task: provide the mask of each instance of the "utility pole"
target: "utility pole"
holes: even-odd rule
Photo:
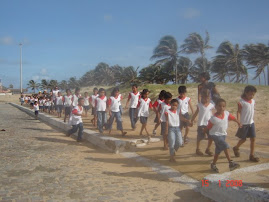
[[[22,80],[22,43],[19,44],[20,48],[20,92],[23,93]]]

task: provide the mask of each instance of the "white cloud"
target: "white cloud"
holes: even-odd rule
[[[32,80],[37,81],[41,78],[37,75],[34,76],[32,76]]]
[[[112,21],[112,16],[110,15],[104,15],[104,20],[105,22],[109,22]]]
[[[41,75],[47,75],[47,69],[46,68],[42,68],[41,71]]]
[[[14,44],[14,39],[10,36],[4,36],[6,37],[1,37],[0,40],[0,45],[10,45]]]
[[[189,8],[183,11],[183,17],[186,19],[192,19],[200,16],[201,14],[199,10],[193,8]]]

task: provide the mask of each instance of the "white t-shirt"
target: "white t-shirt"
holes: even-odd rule
[[[71,106],[72,102],[73,95],[68,95],[70,96],[65,95],[64,98],[64,105],[67,107]]]
[[[166,110],[165,114],[168,115],[168,122],[170,123],[168,123],[170,127],[178,127],[180,126],[180,122],[179,113],[177,110],[173,111],[170,109],[168,110]]]
[[[119,107],[120,105],[121,97],[120,95],[117,97],[111,96],[108,102],[108,103],[111,107],[110,108],[112,112],[118,112],[120,111]]]
[[[46,106],[51,106],[51,102],[52,103],[49,99],[47,102],[46,100]]]
[[[34,107],[34,111],[39,111],[39,105],[37,104],[32,106]]]
[[[149,108],[152,108],[152,104],[150,98],[145,99],[141,98],[140,97],[138,104],[138,117],[148,117],[149,115]]]
[[[77,106],[78,104],[78,100],[81,96],[82,95],[78,95],[78,96],[74,94],[72,99],[73,103],[73,106]]]
[[[170,104],[165,104],[167,103],[163,102],[159,105],[160,113],[160,118],[161,122],[166,122],[167,121],[165,116],[165,112],[171,108]]]
[[[119,104],[119,106],[123,105],[121,103],[121,101],[123,98],[121,94],[119,94],[120,99]]]
[[[58,95],[58,92],[61,92],[58,90],[54,90],[52,91],[53,93],[53,100],[55,100]]]
[[[213,115],[210,119],[208,124],[209,132],[210,135],[221,136],[227,135],[228,121],[230,120],[234,120],[235,118],[235,117],[231,115],[228,111],[224,111],[223,117],[218,117],[215,115]]]
[[[214,105],[211,103],[210,102],[208,106],[203,105],[205,104],[199,103],[198,102],[197,106],[199,110],[198,119],[197,125],[200,126],[207,126],[208,124],[208,122],[212,115],[212,110],[215,109]]]
[[[56,105],[63,105],[63,96],[57,96],[56,99]]]
[[[43,100],[39,100],[39,106],[43,106],[44,102],[43,104]]]
[[[132,91],[131,93],[129,93],[128,99],[130,99],[130,108],[137,108],[139,97],[140,99],[140,94],[138,91],[135,95]]]
[[[84,98],[84,106],[89,106],[89,96],[85,97]]]
[[[179,103],[178,107],[178,111],[179,113],[181,109],[181,114],[185,114],[188,113],[189,103],[191,99],[188,97],[182,98],[184,99],[177,97],[179,98],[175,98],[177,99]]]
[[[107,98],[108,97],[104,96],[101,98],[102,97],[97,97],[96,100],[96,111],[105,111],[106,110]]]
[[[98,96],[99,98],[99,94],[95,95],[91,95],[90,100],[91,103],[94,108],[95,106],[95,101]]]
[[[241,98],[239,103],[238,104],[238,105],[241,109],[240,123],[243,125],[251,124],[254,123],[254,112],[255,104],[255,100],[253,99],[249,101],[247,101]]]
[[[72,114],[70,118],[71,124],[74,125],[78,125],[76,124],[82,123],[82,117],[80,116],[76,116],[78,115],[73,114],[75,112],[78,114],[82,115],[83,111],[83,107],[75,106],[72,111]]]

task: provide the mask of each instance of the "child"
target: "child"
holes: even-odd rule
[[[83,124],[82,119],[81,117],[83,112],[84,98],[78,98],[78,105],[73,108],[71,118],[70,116],[70,121],[72,125],[72,129],[68,131],[67,136],[69,136],[74,133],[79,129],[77,140],[77,142],[80,142],[82,140],[83,130]]]
[[[122,94],[119,94],[120,99],[119,104],[120,112],[121,116],[123,114],[123,110],[121,102],[122,98],[123,100]]]
[[[21,95],[20,100],[22,106],[24,103],[24,99],[25,101],[24,95]]]
[[[225,139],[227,135],[228,121],[231,120],[237,123],[240,128],[241,126],[238,120],[227,111],[225,111],[226,105],[226,101],[223,99],[219,99],[216,103],[215,107],[217,112],[210,119],[207,128],[203,131],[209,130],[210,137],[212,138],[215,143],[216,148],[215,149],[215,153],[213,161],[211,164],[211,169],[216,172],[220,172],[219,171],[216,165],[219,155],[223,150],[226,156],[226,157],[229,162],[229,166],[230,170],[231,171],[241,166],[237,163],[232,161],[230,157],[229,150],[228,151],[229,146]]]
[[[180,130],[180,119],[185,120],[183,121],[189,122],[189,120],[185,119],[178,111],[177,109],[179,104],[177,99],[172,99],[170,103],[171,104],[171,108],[167,110],[166,110],[165,114],[166,120],[166,135],[168,135],[169,142],[170,158],[170,162],[176,162],[175,157],[175,153],[183,143],[182,142],[182,138]]]
[[[201,103],[199,103],[197,104],[197,108],[191,120],[191,125],[193,125],[193,122],[198,114],[199,113],[197,126],[198,124],[197,133],[197,141],[196,154],[200,156],[204,155],[203,154],[200,149],[200,144],[201,140],[205,139],[205,134],[207,134],[208,141],[208,145],[206,151],[204,152],[210,156],[214,155],[213,154],[210,150],[211,145],[213,140],[209,137],[209,133],[204,133],[204,128],[206,128],[208,124],[208,122],[212,115],[212,110],[216,109],[212,103],[210,103],[210,91],[207,89],[203,89],[203,91],[201,93]]]
[[[87,118],[87,114],[90,108],[89,103],[89,99],[90,99],[88,95],[88,92],[85,92],[84,95],[84,106],[83,107],[85,111],[85,115]]]
[[[66,122],[66,119],[68,115],[70,118],[71,111],[72,101],[73,95],[71,94],[71,90],[69,89],[66,90],[67,95],[64,96],[64,103],[65,113],[64,122]]]
[[[62,92],[58,92],[58,94],[55,100],[56,106],[58,117],[59,119],[61,116],[63,107],[63,103],[64,99],[61,93]]]
[[[179,86],[178,90],[179,96],[177,99],[179,102],[178,110],[183,116],[184,117],[188,120],[190,120],[190,116],[188,112],[189,106],[193,115],[193,108],[191,103],[191,99],[188,97],[186,97],[186,95],[187,91],[186,86]],[[185,145],[187,142],[187,137],[189,130],[189,126],[188,122],[182,121],[181,120],[180,127],[181,133],[184,126],[185,129],[184,142]]]
[[[139,101],[137,106],[138,110],[138,114],[137,117],[140,117],[140,121],[142,125],[140,133],[140,136],[142,136],[142,133],[145,128],[145,132],[146,131],[148,138],[148,143],[149,145],[150,141],[151,138],[149,134],[146,125],[147,127],[147,121],[149,114],[149,108],[152,109],[153,107],[150,98],[148,98],[149,93],[150,93],[148,89],[143,89],[143,91],[141,93],[141,97]]]
[[[75,94],[73,95],[72,102],[73,107],[77,106],[78,104],[78,100],[81,96],[80,93],[80,89],[78,88],[75,89]]]
[[[250,153],[249,160],[255,162],[259,162],[259,158],[254,156],[255,138],[256,137],[254,121],[253,118],[254,118],[254,114],[255,100],[253,99],[257,90],[254,86],[245,86],[244,92],[238,104],[237,119],[240,120],[240,124],[242,125],[242,128],[239,128],[236,134],[236,136],[240,138],[240,139],[237,144],[233,149],[235,156],[238,157],[240,156],[239,148],[246,140],[246,138],[250,138]]]
[[[110,117],[109,122],[108,128],[109,130],[109,136],[111,133],[112,125],[114,121],[114,118],[116,118],[117,124],[117,130],[120,130],[122,134],[122,136],[124,136],[128,133],[123,131],[121,115],[120,108],[119,103],[120,105],[121,97],[119,93],[119,88],[115,87],[117,88],[114,88],[111,94],[111,96],[109,100],[108,101],[108,109]]]
[[[39,108],[41,111],[45,111],[44,110],[43,97],[40,97],[39,102]]]
[[[95,125],[96,127],[96,123],[97,117],[96,110],[95,101],[98,96],[99,96],[98,92],[98,88],[95,87],[93,90],[93,96],[92,94],[90,98],[90,102],[92,109],[92,115],[94,116],[92,120],[91,121],[94,127]]]
[[[107,107],[106,109],[107,102],[107,98],[105,94],[105,90],[102,88],[100,88],[99,91],[99,96],[96,98],[95,103],[97,114],[97,126],[100,133],[103,134],[103,129],[104,125],[106,128],[107,119],[106,115]]]
[[[30,98],[30,108],[33,109],[33,107],[35,100],[32,95]]]
[[[128,100],[127,100],[125,108],[127,109],[127,107],[129,104],[130,101],[129,115],[131,123],[131,126],[134,131],[136,129],[135,125],[138,119],[136,115],[137,115],[137,107],[138,101],[140,98],[140,93],[138,91],[138,86],[135,84],[133,84],[132,87],[132,91],[133,92],[129,93]]]
[[[46,104],[48,112],[50,115],[52,108],[51,109],[52,104],[51,97],[48,97],[47,100],[47,106]]]
[[[27,103],[28,105],[28,96],[26,95],[24,99],[26,105]]]
[[[159,111],[158,111],[161,123],[161,135],[163,136],[164,144],[164,150],[168,150],[168,137],[166,131],[167,131],[166,128],[167,125],[166,124],[167,121],[165,116],[165,112],[171,108],[170,103],[170,102],[172,98],[172,94],[170,92],[166,92],[164,95],[164,102],[161,103],[159,107]]]
[[[216,100],[220,98],[220,94],[218,92],[216,88],[216,86],[213,82],[209,82],[210,78],[210,74],[207,72],[202,72],[199,76],[201,82],[198,86],[198,103],[202,102],[201,101],[201,93],[203,89],[208,89],[210,92],[210,98],[212,103],[215,104]]]
[[[159,97],[155,102],[153,105],[154,112],[156,113],[156,117],[155,118],[154,123],[156,123],[153,131],[153,135],[156,135],[156,131],[158,127],[160,124],[160,117],[157,115],[159,115],[158,110],[159,106],[164,100],[164,95],[166,91],[164,90],[162,90],[159,95]]]
[[[39,106],[37,101],[35,101],[33,106],[35,114],[35,118],[38,119],[38,116]]]

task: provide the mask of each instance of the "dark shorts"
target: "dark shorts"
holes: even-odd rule
[[[93,107],[92,110],[92,115],[97,115],[96,108],[97,107]]]
[[[31,106],[35,105],[33,104],[35,103],[30,103]]]
[[[70,115],[71,113],[71,106],[66,106],[65,109],[65,115]]]
[[[90,107],[89,105],[87,106],[83,106],[83,107],[85,111],[89,111]]]
[[[215,141],[215,154],[219,154],[224,150],[229,148],[229,146],[227,142],[225,141],[226,135],[219,136],[213,135],[211,135],[210,138],[213,139],[214,143]]]
[[[38,115],[38,111],[35,111],[35,115],[37,116]]]
[[[142,124],[146,124],[147,122],[148,117],[145,117],[141,116],[140,119],[140,123]]]
[[[254,123],[251,124],[243,125],[242,128],[238,128],[238,130],[236,134],[236,136],[240,138],[241,139],[251,138],[255,138],[256,136],[255,127]]]
[[[45,108],[44,107],[44,106],[39,106],[40,110]]]
[[[189,123],[182,121],[180,121],[180,126],[184,127],[184,128],[190,125],[189,124]],[[190,116],[189,113],[186,113],[181,115],[188,120],[190,120]]]
[[[161,122],[161,135],[164,136],[166,135],[166,122]]]
[[[207,128],[207,126],[198,126],[197,131],[197,141],[200,141],[206,138],[206,133],[209,138],[209,132],[208,130],[205,134],[203,131],[204,128]]]

